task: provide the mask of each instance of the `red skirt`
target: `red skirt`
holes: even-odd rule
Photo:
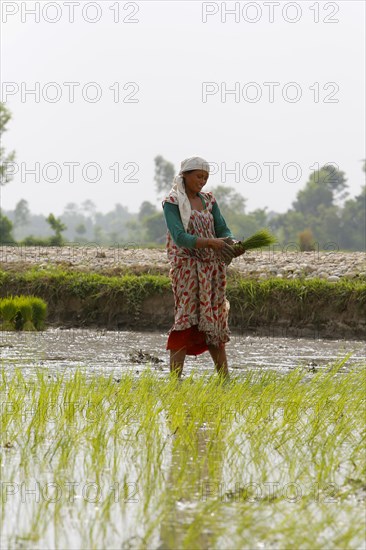
[[[208,346],[206,342],[205,333],[198,330],[198,325],[194,325],[184,330],[173,330],[170,334],[168,338],[166,349],[175,350],[186,348],[186,355],[198,355],[208,350]],[[225,344],[221,344],[220,347],[224,347]]]

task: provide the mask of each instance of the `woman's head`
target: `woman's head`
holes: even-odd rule
[[[191,170],[183,172],[182,175],[185,187],[187,189],[193,193],[196,193],[200,191],[206,183],[210,174],[206,170],[194,169],[196,170]]]
[[[209,164],[206,160],[201,157],[195,156],[182,160],[181,164],[180,175],[184,172],[186,172],[196,170],[203,170],[207,172],[208,173],[210,172],[210,168]]]
[[[186,159],[181,162],[181,167],[180,174],[183,178],[185,189],[195,193],[199,192],[206,183],[208,179],[209,175],[210,167],[208,162],[201,157],[195,156]]]

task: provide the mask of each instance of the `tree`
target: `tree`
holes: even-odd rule
[[[64,215],[74,217],[72,216],[76,216],[78,214],[79,208],[77,204],[72,202],[71,202],[67,204],[64,209]]]
[[[157,192],[159,194],[163,192],[168,192],[171,188],[175,174],[175,169],[173,164],[166,160],[160,155],[159,155],[154,158],[155,166],[155,173],[154,180],[156,184]]]
[[[116,203],[114,209],[114,214],[116,218],[117,216],[120,220],[124,220],[128,218],[129,216],[128,207],[124,206],[119,203]]]
[[[3,135],[7,130],[6,126],[11,118],[11,112],[6,108],[4,104],[0,102],[0,188],[12,180],[13,176],[8,173],[7,163],[14,162],[15,158],[15,152],[13,151],[7,155],[5,153],[5,148],[1,146]],[[15,242],[11,232],[13,225],[11,221],[7,217],[2,215],[1,210],[1,196],[0,199],[0,243],[13,243]]]
[[[146,241],[145,234],[145,227],[142,223],[138,221],[138,219],[133,218],[126,222],[127,236],[127,240],[141,245],[141,243]]]
[[[106,237],[103,227],[98,224],[97,223],[94,227],[94,237],[97,244],[101,245],[105,243]]]
[[[141,204],[138,216],[138,218],[141,222],[146,216],[151,216],[156,213],[156,208],[153,204],[148,201],[143,201]]]
[[[330,242],[339,244],[341,237],[341,203],[348,194],[346,190],[347,186],[344,172],[338,170],[329,164],[322,167],[317,171],[311,173],[305,187],[298,192],[295,200],[292,204],[292,208],[285,213],[277,215],[273,220],[273,227],[279,231],[283,240],[287,243],[298,243],[299,234],[307,230],[312,232],[315,241],[321,247]]]
[[[75,227],[75,231],[78,235],[83,236],[86,232],[86,228],[84,223],[80,223]]]
[[[0,147],[0,185],[4,185],[12,180],[13,176],[8,173],[7,167],[7,163],[14,162],[15,158],[15,151],[13,151],[7,155],[5,154],[5,150],[1,145]],[[7,130],[6,126],[12,116],[10,111],[6,108],[4,104],[0,102],[0,145],[2,141],[3,135]]]
[[[46,219],[46,220],[49,224],[51,228],[55,233],[55,235],[51,240],[51,244],[57,245],[61,245],[63,241],[62,234],[61,236],[62,231],[66,230],[67,228],[65,224],[63,224],[60,218],[56,218],[51,212]]]
[[[231,216],[229,225],[230,229],[234,235],[243,240],[243,239],[247,238],[259,230],[267,226],[268,224],[268,218],[266,208],[262,209],[257,209],[247,214],[236,214]]]
[[[361,193],[353,199],[350,199],[346,201],[343,209],[341,219],[342,229],[340,241],[342,248],[354,250],[366,251],[366,184],[361,188]]]
[[[93,221],[95,220],[96,210],[96,206],[94,202],[89,199],[86,199],[82,204],[82,210],[88,214],[89,214]]]
[[[215,187],[212,192],[216,199],[221,212],[224,218],[229,220],[231,216],[239,214],[245,214],[245,206],[246,200],[241,194],[236,192],[234,188],[227,186],[218,185],[220,186]]]
[[[14,213],[14,225],[18,227],[22,227],[28,224],[30,220],[30,211],[28,206],[28,202],[24,199],[21,199],[16,205]]]
[[[146,229],[147,238],[147,242],[152,242],[156,243],[165,241],[167,229],[165,221],[164,216],[162,212],[157,213],[152,215],[144,218],[144,225]]]
[[[15,242],[12,232],[13,225],[11,221],[5,216],[0,215],[0,244],[14,244]]]
[[[299,191],[293,205],[294,210],[302,213],[315,215],[318,211],[320,206],[330,207],[335,205],[335,202],[343,200],[347,194],[346,187],[347,187],[346,180],[344,176],[344,172],[336,170],[332,165],[325,165],[318,171],[314,171],[310,176],[305,188]]]
[[[297,242],[298,233],[305,228],[313,226],[312,225],[311,221],[305,217],[305,215],[301,212],[296,211],[290,208],[286,213],[279,214],[272,219],[272,226],[277,235],[279,241],[282,241],[284,245]]]

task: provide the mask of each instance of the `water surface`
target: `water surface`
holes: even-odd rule
[[[3,366],[9,367],[13,365],[29,368],[40,366],[55,371],[78,366],[86,367],[93,371],[117,373],[132,369],[137,375],[148,361],[144,361],[140,364],[133,360],[139,350],[160,359],[160,362],[150,363],[155,369],[163,373],[169,371],[169,353],[166,349],[167,332],[108,331],[106,330],[50,328],[42,332],[0,332],[0,355]],[[285,371],[299,365],[307,367],[313,371],[324,367],[329,363],[342,358],[351,353],[346,366],[362,364],[365,360],[365,342],[354,340],[324,340],[317,338],[288,338],[232,335],[226,347],[229,366],[237,375],[249,369],[273,369]],[[213,363],[209,353],[205,352],[199,356],[186,356],[184,373],[188,374],[194,369],[207,373],[213,370]]]

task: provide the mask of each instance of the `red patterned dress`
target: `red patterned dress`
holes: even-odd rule
[[[185,346],[187,355],[198,355],[208,350],[208,345],[220,347],[230,340],[230,331],[228,325],[229,302],[226,298],[226,263],[219,258],[214,250],[207,248],[186,248],[176,246],[168,229],[166,248],[171,267],[169,273],[171,279],[175,302],[175,316],[174,323],[168,333],[168,339],[166,349],[180,349]],[[207,207],[201,211],[192,209],[191,215],[187,229],[187,233],[204,238],[216,238],[212,208],[216,200],[211,192],[201,193]],[[163,202],[177,203],[174,197],[168,195]]]

